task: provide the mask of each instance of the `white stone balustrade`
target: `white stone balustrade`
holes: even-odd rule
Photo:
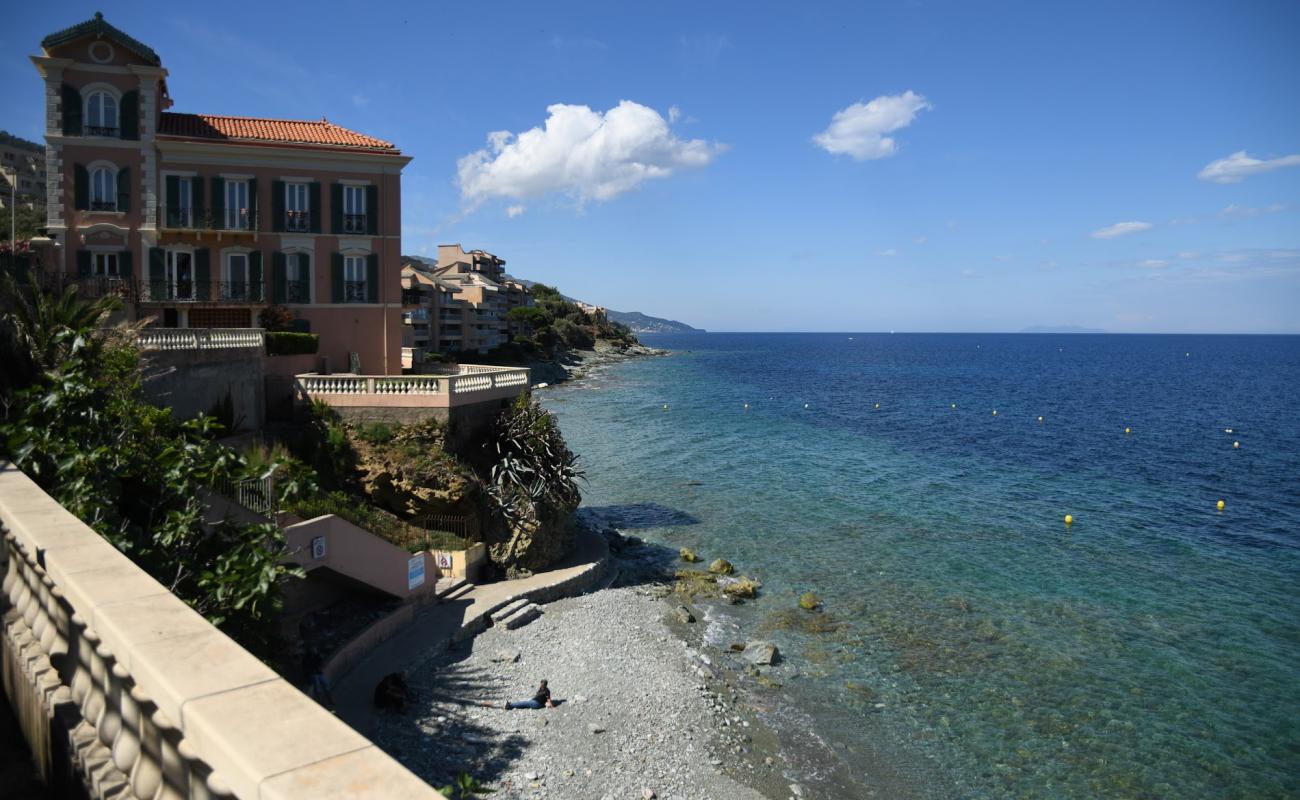
[[[233,798],[441,798],[440,794],[287,682],[204,619],[61,506],[12,465],[0,461],[0,563],[4,576],[0,591],[4,689],[25,736],[48,778],[78,781],[91,798],[195,798],[201,800]]]
[[[198,328],[147,328],[140,331],[137,336],[137,345],[140,349],[163,350],[198,350],[248,348],[262,348],[264,340],[264,330],[259,328],[245,329]]]
[[[319,400],[339,407],[448,407],[513,397],[527,390],[530,384],[528,368],[470,365],[461,365],[456,373],[391,376],[336,374],[328,375],[302,374],[295,377],[296,396],[300,402]]]

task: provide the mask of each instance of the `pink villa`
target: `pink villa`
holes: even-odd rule
[[[47,232],[55,245],[45,259],[46,279],[79,284],[85,294],[115,293],[124,298],[128,319],[152,319],[154,325],[169,328],[257,328],[262,308],[283,303],[304,329],[320,335],[319,362],[331,369],[392,376],[401,372],[402,323],[400,237],[401,170],[411,160],[391,143],[322,120],[280,120],[171,112],[166,70],[154,50],[108,24],[98,12],[94,18],[44,38],[43,55],[31,57],[46,86]]]

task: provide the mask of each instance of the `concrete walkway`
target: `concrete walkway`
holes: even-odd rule
[[[452,600],[442,601],[421,613],[413,623],[379,645],[340,680],[332,690],[338,716],[367,738],[372,735],[373,690],[384,675],[414,667],[426,652],[435,647],[445,647],[455,640],[478,633],[488,626],[488,615],[517,599],[526,597],[536,602],[548,602],[584,591],[602,579],[609,562],[609,551],[604,537],[596,532],[584,529],[580,534],[573,553],[554,569],[525,578],[480,585]]]

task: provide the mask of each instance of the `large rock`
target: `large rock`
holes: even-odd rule
[[[709,572],[721,575],[730,575],[734,570],[733,565],[728,561],[719,557],[713,561],[709,566]]]
[[[695,551],[689,548],[684,547],[679,550],[679,554],[682,561],[693,563],[700,560],[699,556],[695,552]]]
[[[678,620],[683,623],[695,623],[695,618],[691,611],[684,605],[678,605],[675,610],[675,614]]]
[[[773,643],[765,641],[752,641],[747,643],[740,656],[752,665],[769,666],[775,663],[779,658],[779,650]]]

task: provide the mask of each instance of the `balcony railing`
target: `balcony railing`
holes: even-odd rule
[[[343,214],[343,231],[346,233],[363,234],[368,232],[368,218],[366,214]]]
[[[91,200],[90,205],[90,211],[117,211],[117,205],[116,201]]]
[[[424,293],[417,289],[403,289],[401,293],[401,298],[403,306],[416,306],[421,305],[423,301]]]
[[[165,228],[182,229],[189,229],[197,227],[194,210],[189,207],[171,207],[163,206],[162,211]]]
[[[107,126],[85,125],[84,130],[85,135],[91,136],[110,137],[117,138],[119,135],[119,128]]]
[[[247,348],[262,348],[264,340],[264,329],[176,328],[146,328],[138,332],[136,341],[139,349],[158,350],[201,350]]]
[[[309,281],[305,280],[290,280],[285,282],[285,295],[284,302],[289,303],[311,303],[310,286]]]
[[[338,407],[446,407],[463,405],[515,396],[528,390],[530,371],[526,368],[469,365],[463,365],[454,373],[400,376],[375,376],[344,374],[302,374],[295,377],[295,393],[299,402],[306,403],[319,399]]]
[[[284,229],[288,232],[309,232],[311,225],[310,212],[306,211],[288,210],[285,213]]]
[[[78,276],[61,273],[40,271],[32,273],[31,277],[42,289],[58,293],[71,286],[77,286],[78,297],[85,299],[93,299],[108,296],[113,296],[128,300],[135,296],[135,284],[132,280],[115,276]]]
[[[224,207],[203,209],[201,212],[189,207],[177,207],[161,206],[160,213],[163,227],[171,229],[225,231],[257,231],[259,224],[259,212],[245,208],[233,209],[229,215]]]
[[[367,297],[367,285],[365,281],[345,281],[343,287],[344,291],[343,301],[346,303],[363,303],[368,302]]]
[[[174,302],[220,302],[238,304],[259,304],[266,302],[265,285],[261,282],[237,281],[210,281],[202,282],[191,280],[152,280],[142,282],[139,301],[145,303]]]

